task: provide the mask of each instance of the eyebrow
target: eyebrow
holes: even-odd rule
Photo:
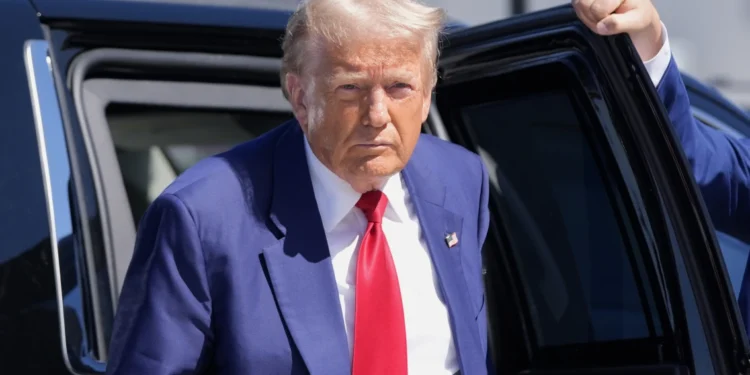
[[[328,77],[329,82],[335,81],[358,80],[366,79],[370,76],[368,73],[361,71],[348,71],[341,69],[335,69]],[[414,78],[414,73],[404,69],[397,69],[389,69],[385,71],[384,76],[388,78],[404,81],[410,80]]]

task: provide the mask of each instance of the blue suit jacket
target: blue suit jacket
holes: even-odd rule
[[[718,130],[702,124],[692,116],[688,95],[675,61],[672,59],[663,79],[658,85],[657,90],[668,111],[669,116],[689,162],[715,227],[719,230],[746,242],[750,242],[750,139],[737,140]],[[739,306],[749,335],[750,333],[750,279],[747,271],[750,266],[748,262],[739,297]]]
[[[114,324],[107,374],[171,374],[214,373],[251,375],[294,374],[342,375],[351,373],[349,351],[327,243],[311,184],[303,144],[305,137],[294,120],[253,141],[203,161],[181,175],[150,207],[140,223],[134,256],[126,276]],[[414,203],[449,312],[463,374],[486,374],[487,338],[480,250],[489,226],[487,174],[478,156],[457,146],[423,134],[402,175]],[[450,232],[457,232],[460,243],[451,249],[443,239]]]

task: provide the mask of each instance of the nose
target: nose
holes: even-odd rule
[[[391,121],[387,104],[387,96],[384,88],[373,88],[366,101],[367,108],[363,121],[363,124],[374,127],[382,127],[387,125]]]

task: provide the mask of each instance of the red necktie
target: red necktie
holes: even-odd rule
[[[387,198],[381,191],[371,191],[362,195],[356,206],[361,209],[368,221],[358,254],[356,271],[355,308],[353,363],[353,375],[406,375],[408,371],[407,366],[407,350],[404,315],[400,290],[395,266],[381,224],[387,204]]]

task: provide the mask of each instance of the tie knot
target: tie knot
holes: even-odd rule
[[[375,190],[364,193],[356,204],[356,206],[362,211],[369,222],[377,223],[381,223],[388,201],[386,195],[377,190]]]

